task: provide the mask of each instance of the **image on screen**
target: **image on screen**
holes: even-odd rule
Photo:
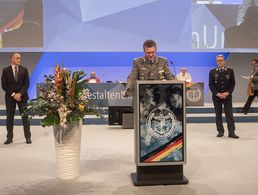
[[[258,34],[258,0],[244,0],[239,4],[235,3],[229,4],[193,4],[192,9],[192,48],[199,49],[210,49],[233,48],[258,48],[258,42],[257,38]]]
[[[180,162],[184,161],[184,149],[183,132],[184,128],[183,123],[184,118],[183,101],[183,84],[141,84],[139,87],[139,122],[140,152],[140,163],[170,162]]]
[[[42,0],[0,0],[0,48],[12,48],[39,47],[43,47],[43,4]]]

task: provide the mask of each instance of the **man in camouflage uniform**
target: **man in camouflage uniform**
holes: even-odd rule
[[[132,92],[134,92],[134,87],[136,80],[170,80],[175,79],[174,75],[171,72],[168,65],[167,59],[162,57],[156,56],[157,48],[155,41],[151,40],[146,40],[143,45],[145,56],[133,59],[133,65],[132,70],[128,77],[127,82],[127,88],[125,92],[125,96],[132,95]]]

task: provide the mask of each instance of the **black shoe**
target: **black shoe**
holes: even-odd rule
[[[4,143],[4,144],[8,145],[6,144],[11,144],[13,142],[12,139],[7,139]]]
[[[217,135],[217,137],[223,137],[224,135],[224,133],[223,132],[219,132]]]
[[[26,144],[31,144],[32,142],[30,138],[26,138]]]
[[[242,113],[246,115],[247,115],[247,111],[244,109],[240,109],[240,113]]]
[[[233,138],[238,139],[240,137],[238,136],[234,133],[232,133],[228,135],[229,138]]]

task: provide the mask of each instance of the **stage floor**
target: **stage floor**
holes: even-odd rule
[[[14,143],[8,145],[4,145],[6,132],[4,126],[0,127],[0,194],[3,195],[80,195],[84,194],[91,195],[106,195],[110,194],[119,195],[187,195],[251,195],[258,194],[258,155],[257,151],[258,145],[258,136],[257,123],[236,123],[237,130],[236,133],[240,136],[239,140],[231,139],[226,137],[218,138],[216,136],[215,124],[187,124],[187,163],[184,167],[185,176],[189,179],[189,185],[173,186],[156,186],[134,187],[130,178],[130,173],[135,172],[134,155],[134,135],[132,129],[121,129],[121,127],[109,127],[105,125],[93,125],[83,126],[83,132],[81,152],[81,174],[80,179],[74,182],[62,182],[56,178],[55,149],[52,128],[44,128],[37,126],[32,126],[32,139],[33,143],[30,145],[25,144],[21,125],[15,128],[14,135],[15,133]]]

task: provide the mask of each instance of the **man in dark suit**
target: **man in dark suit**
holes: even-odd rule
[[[10,58],[11,58],[11,65],[7,67],[4,68],[3,71],[1,79],[2,83],[2,87],[5,92],[5,97],[7,117],[6,123],[7,133],[7,139],[4,144],[8,144],[12,143],[13,137],[13,127],[16,104],[17,104],[19,109],[20,115],[23,111],[23,110],[27,103],[28,97],[27,91],[29,86],[29,76],[27,68],[24,67],[20,65],[21,61],[21,55],[18,53],[13,53]],[[26,139],[26,143],[28,144],[32,143],[31,138],[30,126],[28,118],[28,116],[24,115],[22,115],[22,119],[24,130],[24,135]]]
[[[235,134],[235,124],[233,116],[232,105],[232,95],[235,85],[235,79],[233,69],[232,69],[225,67],[225,63],[224,56],[222,55],[217,55],[216,58],[216,62],[218,66],[218,67],[211,70],[210,69],[209,78],[209,87],[212,93],[212,98],[214,105],[216,116],[216,124],[217,130],[218,132],[217,137],[223,137],[224,135],[224,130],[222,116],[222,104],[224,107],[224,111],[225,113],[228,130],[229,132],[228,137],[233,138],[238,138],[240,137]]]

